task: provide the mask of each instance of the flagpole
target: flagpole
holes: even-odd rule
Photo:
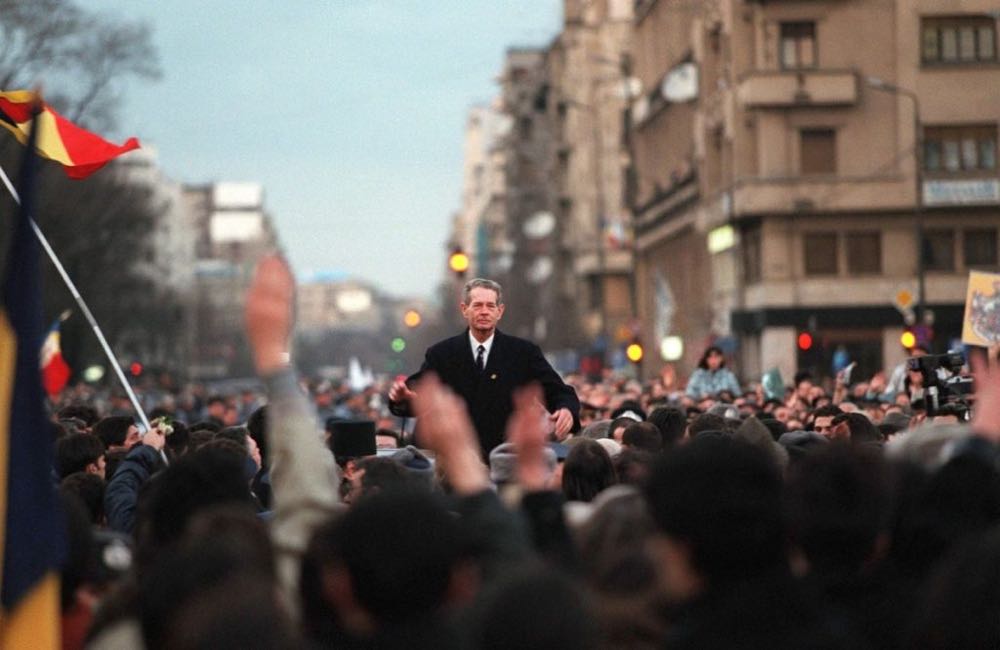
[[[125,390],[146,431],[151,429],[150,423],[123,371],[116,359],[100,327],[95,318],[43,233],[35,221],[33,217],[29,217],[33,231],[67,287],[96,336],[111,366],[114,370],[122,386]],[[2,166],[0,166],[0,178],[15,201],[20,205],[21,201],[19,195]]]

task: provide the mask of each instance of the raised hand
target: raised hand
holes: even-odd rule
[[[285,367],[289,364],[289,346],[293,323],[293,309],[295,289],[294,277],[286,261],[277,254],[265,256],[258,264],[255,275],[247,294],[245,310],[246,329],[258,374],[264,374]]]

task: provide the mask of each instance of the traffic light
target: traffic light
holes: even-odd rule
[[[804,352],[808,351],[812,348],[814,343],[812,334],[808,332],[801,332],[798,336],[797,341],[798,349]]]
[[[631,363],[637,364],[642,360],[644,352],[642,345],[638,341],[634,341],[628,345],[626,349],[626,356]]]
[[[448,261],[449,267],[454,274],[460,278],[464,276],[470,265],[470,260],[468,255],[463,251],[461,247],[454,247]]]
[[[417,310],[411,309],[404,314],[403,320],[405,325],[410,328],[414,328],[420,325],[422,318],[420,314]]]
[[[136,361],[136,362],[131,363],[129,370],[130,370],[130,374],[134,377],[138,377],[142,374],[143,370],[143,366],[140,362]]]
[[[903,347],[908,350],[912,349],[917,343],[917,339],[916,335],[912,329],[908,327],[903,332],[900,337],[900,342]]]

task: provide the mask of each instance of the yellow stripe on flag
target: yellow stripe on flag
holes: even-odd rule
[[[44,110],[37,116],[40,121],[36,147],[40,152],[44,152],[45,157],[65,165],[72,165],[74,162],[67,151],[54,115],[48,110]]]
[[[0,308],[0,576],[3,576],[3,561],[6,536],[9,444],[11,407],[17,346],[16,338],[4,311]],[[8,646],[0,645],[2,649]]]
[[[24,650],[58,650],[61,646],[60,590],[59,577],[56,573],[50,572],[25,595],[12,612],[4,612],[0,622],[0,648]]]

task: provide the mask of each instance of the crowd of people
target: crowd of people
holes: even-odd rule
[[[424,373],[409,395],[413,419],[391,415],[388,383],[361,390],[299,378],[287,353],[292,330],[293,279],[285,263],[273,256],[261,263],[247,299],[247,332],[263,391],[164,396],[150,409],[151,429],[142,432],[126,401],[96,399],[74,388],[53,408],[54,472],[68,521],[69,546],[62,578],[64,647],[69,648],[724,648],[1000,648],[1000,465],[1000,377],[994,354],[977,364],[977,391],[961,404],[930,409],[918,376],[849,383],[841,376],[828,387],[803,374],[778,396],[758,384],[740,385],[717,348],[707,349],[697,371],[681,386],[669,371],[645,383],[626,378],[566,376],[580,401],[579,421],[565,427],[547,411],[542,387],[527,384],[514,393],[502,444],[484,450],[465,402],[433,373]]]

